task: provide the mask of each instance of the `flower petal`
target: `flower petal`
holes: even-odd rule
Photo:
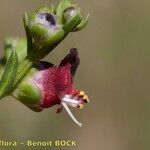
[[[70,71],[72,75],[75,75],[76,70],[79,64],[80,60],[78,56],[78,53],[76,48],[71,48],[70,51],[70,53],[61,61],[60,66],[65,66],[67,64],[71,64],[71,71]]]

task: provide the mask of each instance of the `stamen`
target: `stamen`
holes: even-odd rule
[[[65,95],[65,98],[67,98],[71,99],[72,97],[72,95]]]
[[[68,114],[76,124],[80,127],[82,126],[82,122],[81,124],[74,116],[65,102],[63,102],[61,103],[63,107],[64,107]]]
[[[83,109],[84,105],[83,104],[79,104],[78,107],[79,109]]]
[[[84,103],[89,103],[89,99],[83,99]]]
[[[80,91],[79,96],[81,96],[81,97],[85,95],[85,92],[84,91]]]
[[[61,99],[63,100],[62,101],[67,103],[74,104],[79,104],[79,101],[74,99],[70,99],[70,98],[65,97]]]
[[[83,99],[88,99],[88,97],[89,96],[85,95],[84,94]]]
[[[89,103],[89,99],[87,95],[84,95],[83,99],[85,103]]]

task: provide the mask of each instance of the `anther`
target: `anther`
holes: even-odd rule
[[[80,91],[79,96],[82,97],[86,94],[85,93],[84,91]]]
[[[89,103],[89,100],[87,95],[84,95],[83,100],[85,103]]]
[[[79,104],[78,107],[79,109],[83,109],[84,105],[83,104]]]

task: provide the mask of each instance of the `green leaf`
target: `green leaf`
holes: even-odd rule
[[[13,84],[15,80],[16,75],[18,66],[18,58],[15,50],[13,50],[7,62],[2,78],[0,84],[0,99],[7,95],[9,93],[13,86]]]
[[[4,61],[4,65],[6,65],[6,63],[8,60],[12,52],[12,49],[15,49],[18,57],[18,62],[20,62],[24,60],[27,55],[27,42],[25,38],[18,38],[8,37],[10,38],[6,38],[4,44],[4,58],[3,56]]]

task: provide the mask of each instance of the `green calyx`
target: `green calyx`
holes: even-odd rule
[[[37,87],[30,83],[24,81],[22,82],[18,85],[16,89],[13,93],[14,93],[13,96],[17,99],[23,103],[27,105],[30,105],[37,104],[41,98],[41,94],[39,89]]]
[[[27,13],[24,19],[26,32],[28,41],[28,43],[30,43],[28,47],[28,55],[32,61],[33,59],[34,61],[39,60],[46,56],[49,52],[53,50],[53,45],[55,45],[55,44],[63,39],[64,35],[65,34],[61,24],[58,23],[57,18],[48,7],[44,7],[37,9],[30,17],[30,18],[27,17]]]
[[[63,27],[64,31],[69,33],[70,32],[75,32],[80,30],[84,28],[86,25],[88,21],[89,17],[89,16],[88,14],[85,18],[83,15],[80,9],[77,5],[72,3],[71,0],[61,0],[61,1],[58,6],[56,12],[57,16],[58,16],[61,23],[63,23]]]
[[[70,7],[66,9],[63,13],[63,18],[64,26],[63,27],[64,31],[68,32],[72,32],[78,25],[81,21],[82,17],[80,11],[81,10],[76,7]]]
[[[71,0],[61,0],[56,9],[56,14],[58,17],[60,23],[62,23],[62,19],[63,21],[62,16],[63,12],[68,8],[72,6]]]
[[[36,73],[36,69],[34,68],[30,69],[30,70],[24,79],[19,83],[15,89],[12,94],[13,96],[14,97],[19,100],[19,101],[23,103],[29,107],[29,106],[32,107],[36,106],[40,102],[42,95],[40,90],[34,83],[31,78],[32,78],[32,76]]]

